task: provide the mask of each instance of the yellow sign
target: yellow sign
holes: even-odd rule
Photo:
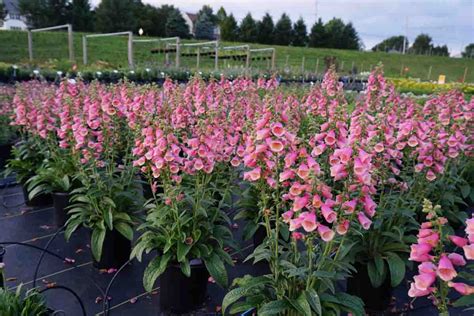
[[[446,76],[444,75],[439,75],[438,82],[438,84],[445,84]]]

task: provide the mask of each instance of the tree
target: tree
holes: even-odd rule
[[[217,16],[213,13],[213,9],[208,5],[204,5],[198,12],[197,14],[197,18],[202,15],[205,14],[208,16],[213,24],[216,25],[218,21],[217,18]]]
[[[239,30],[239,37],[241,41],[248,42],[256,42],[257,38],[257,28],[255,20],[252,17],[250,13],[248,13],[244,18],[241,23]]]
[[[444,46],[433,46],[431,50],[430,49],[430,53],[431,55],[442,56],[449,56],[449,51],[447,45],[442,45]]]
[[[26,17],[29,27],[34,28],[39,28],[69,23],[71,14],[71,6],[68,0],[20,0],[19,5],[19,9],[21,14]]]
[[[312,47],[328,47],[328,37],[323,23],[320,17],[317,22],[312,26],[311,31],[309,37],[309,46]]]
[[[213,39],[214,37],[214,27],[215,27],[207,13],[203,13],[198,16],[198,18],[196,23],[195,32],[195,37],[198,39]]]
[[[3,3],[0,3],[0,20],[4,20],[6,16],[6,11],[5,7]]]
[[[174,9],[170,14],[167,20],[165,28],[166,30],[166,36],[171,37],[177,36],[183,38],[190,38],[191,36],[189,32],[189,28],[181,14],[179,10],[178,9]]]
[[[360,39],[356,31],[351,22],[349,22],[349,23],[345,25],[343,33],[343,45],[342,45],[344,49],[359,50],[360,48]]]
[[[274,23],[272,18],[267,12],[262,19],[262,20],[257,23],[257,42],[263,44],[273,44],[274,38]]]
[[[474,56],[474,43],[469,43],[471,44],[467,45],[462,53],[462,57],[467,58],[473,58]]]
[[[299,18],[295,24],[293,26],[293,36],[292,45],[297,46],[306,46],[308,42],[307,30],[306,25],[303,19]]]
[[[157,7],[148,4],[140,7],[137,11],[137,19],[138,23],[137,28],[141,28],[144,30],[144,34],[152,36],[162,37],[166,37],[166,23],[170,14],[176,9],[170,5],[164,5]]]
[[[90,5],[89,0],[73,0],[72,4],[71,21],[74,31],[92,31],[94,27],[93,24],[93,13]]]
[[[239,31],[238,27],[237,22],[234,17],[233,14],[228,15],[223,21],[220,26],[221,30],[220,29],[221,35],[221,39],[225,41],[236,41],[240,38],[238,33]]]
[[[411,48],[410,47],[410,51],[416,54],[427,54],[433,46],[432,43],[432,38],[427,34],[421,34],[416,37],[414,42]]]
[[[404,42],[406,39],[406,46],[408,46],[408,40],[405,36],[401,35],[397,36],[393,36],[386,39],[376,45],[372,48],[372,51],[383,51],[388,52],[386,51],[394,50],[400,52],[404,51],[403,50]]]
[[[280,45],[288,45],[291,43],[292,37],[292,24],[290,18],[284,12],[281,17],[277,23],[276,22],[274,37],[274,43]]]
[[[102,0],[95,10],[95,19],[96,31],[103,32],[115,32],[136,30],[138,25],[136,16],[137,10],[137,2],[133,0]]]
[[[219,10],[218,10],[216,15],[217,21],[217,22],[220,26],[221,24],[225,19],[227,16],[227,14],[224,8],[221,6]]]
[[[344,34],[345,26],[344,22],[340,19],[336,18],[333,18],[325,24],[325,32],[327,35],[327,43],[326,47],[331,48],[336,48],[341,49],[345,48]]]

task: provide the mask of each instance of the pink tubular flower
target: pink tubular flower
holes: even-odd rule
[[[368,230],[370,227],[372,223],[372,221],[362,212],[360,212],[356,215],[358,215],[358,220],[359,222],[365,230]]]
[[[466,226],[465,230],[466,234],[470,235],[474,234],[474,217],[466,220]]]
[[[458,237],[460,236],[451,235],[447,237],[451,240],[449,241],[453,242],[457,247],[465,247],[463,246],[467,245],[468,241],[466,238]]]
[[[336,226],[336,231],[339,235],[343,235],[346,234],[349,228],[350,222],[348,220],[344,220]]]
[[[316,229],[318,225],[316,221],[316,217],[314,213],[308,213],[304,212],[305,213],[303,216],[303,213],[300,215],[300,219],[302,216],[302,220],[301,224],[303,228],[306,232],[311,232],[315,230]]]
[[[277,137],[281,137],[285,134],[285,130],[282,125],[281,123],[273,123],[271,126],[271,132]]]
[[[298,211],[304,208],[308,203],[310,198],[309,195],[305,195],[301,197],[299,196],[295,197],[294,201],[293,208],[294,211]]]
[[[457,272],[455,270],[451,261],[450,260],[447,256],[443,254],[440,259],[439,264],[438,262],[437,275],[444,281],[449,281],[453,279],[453,278],[457,276]]]
[[[273,152],[279,153],[279,152],[283,151],[284,147],[283,143],[280,141],[269,141],[268,144],[270,148]]]
[[[334,237],[335,233],[331,229],[324,225],[319,224],[317,228],[317,230],[323,241],[327,242],[331,241]]]
[[[409,260],[413,261],[422,262],[428,261],[431,260],[431,255],[429,254],[432,249],[432,246],[428,244],[423,243],[421,244],[417,244],[411,245],[411,250]]]
[[[283,221],[288,224],[293,217],[294,212],[290,210],[291,211],[288,211],[282,214]]]
[[[430,288],[423,290],[417,288],[415,282],[411,283],[410,288],[408,292],[409,297],[419,297],[426,296],[430,294],[434,291],[434,288]]]
[[[473,244],[463,246],[464,254],[465,258],[469,260],[474,260],[474,243],[471,243]]]
[[[448,255],[449,260],[451,261],[453,265],[458,266],[462,266],[466,265],[466,262],[463,256],[459,254],[455,253],[452,253]]]
[[[464,283],[457,283],[449,281],[448,284],[449,287],[453,288],[462,295],[469,295],[474,294],[474,287],[472,286],[470,286]]]
[[[416,286],[417,289],[422,290],[426,290],[433,284],[436,279],[436,274],[434,273],[421,273],[421,274],[414,276],[414,282]]]
[[[258,181],[256,180],[260,179],[261,173],[261,168],[259,167],[256,168],[250,171],[244,173],[244,179],[246,180],[253,181]]]

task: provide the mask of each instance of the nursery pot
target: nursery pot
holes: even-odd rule
[[[70,206],[69,205],[69,193],[59,192],[53,192],[52,195],[54,209],[54,213],[55,223],[58,228],[63,227],[65,224],[68,218],[66,207]]]
[[[32,199],[30,200],[28,196],[28,192],[24,184],[23,183],[22,188],[26,205],[32,207],[36,207],[47,206],[52,204],[52,195],[50,194],[41,194],[36,196]]]
[[[356,263],[354,266],[357,271],[352,277],[348,278],[347,285],[347,293],[360,297],[364,303],[366,311],[371,312],[379,312],[384,311],[388,308],[391,301],[392,294],[392,290],[390,278],[388,276],[380,287],[376,288],[372,286],[367,270],[367,265]]]
[[[203,262],[199,258],[191,261],[191,277],[186,277],[182,272],[179,264],[171,264],[159,278],[160,286],[160,305],[161,311],[166,311],[174,313],[187,313],[200,307],[204,302],[206,297],[209,274]]]
[[[98,262],[93,257],[93,264],[95,268],[102,269],[108,269],[113,268],[118,269],[129,260],[131,252],[131,241],[126,238],[120,233],[116,230],[111,231],[107,229],[103,244],[101,258]]]
[[[12,147],[15,145],[12,143],[6,143],[8,144],[4,144],[0,145],[0,167],[4,166],[7,160],[11,158],[11,153]]]

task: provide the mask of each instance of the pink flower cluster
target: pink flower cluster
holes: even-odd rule
[[[412,245],[409,260],[419,262],[418,269],[418,274],[415,276],[408,293],[410,297],[417,297],[430,295],[434,302],[438,303],[440,298],[436,296],[440,294],[438,289],[442,282],[449,287],[454,289],[462,295],[469,295],[474,293],[474,286],[469,285],[462,282],[455,282],[455,279],[458,275],[456,268],[465,266],[468,260],[474,260],[474,217],[467,219],[465,231],[467,237],[461,237],[453,235],[447,236],[450,242],[462,251],[448,253],[445,248],[445,244],[448,240],[443,240],[443,227],[447,221],[446,219],[437,215],[439,207],[432,208],[430,203],[425,202],[425,211],[427,211],[427,221],[422,223],[417,236],[418,238],[417,243]]]
[[[377,192],[387,185],[396,185],[403,189],[408,188],[397,176],[403,171],[420,173],[428,181],[433,181],[443,173],[447,161],[462,154],[472,155],[473,145],[468,141],[473,132],[472,122],[474,101],[467,102],[461,93],[455,91],[431,97],[423,106],[406,97],[401,97],[386,81],[378,68],[370,75],[366,94],[359,98],[351,112],[335,71],[329,70],[321,83],[302,96],[278,88],[275,80],[222,79],[206,83],[197,78],[182,86],[167,79],[162,88],[124,83],[111,85],[64,81],[58,87],[35,81],[19,84],[13,101],[14,115],[13,124],[21,126],[25,131],[78,156],[82,163],[103,167],[128,155],[133,157],[129,163],[155,178],[165,176],[179,184],[184,174],[213,173],[218,166],[245,168],[243,179],[260,185],[279,200],[283,218],[293,232],[315,233],[327,242],[337,235],[344,235],[353,224],[369,229],[376,211]]]

